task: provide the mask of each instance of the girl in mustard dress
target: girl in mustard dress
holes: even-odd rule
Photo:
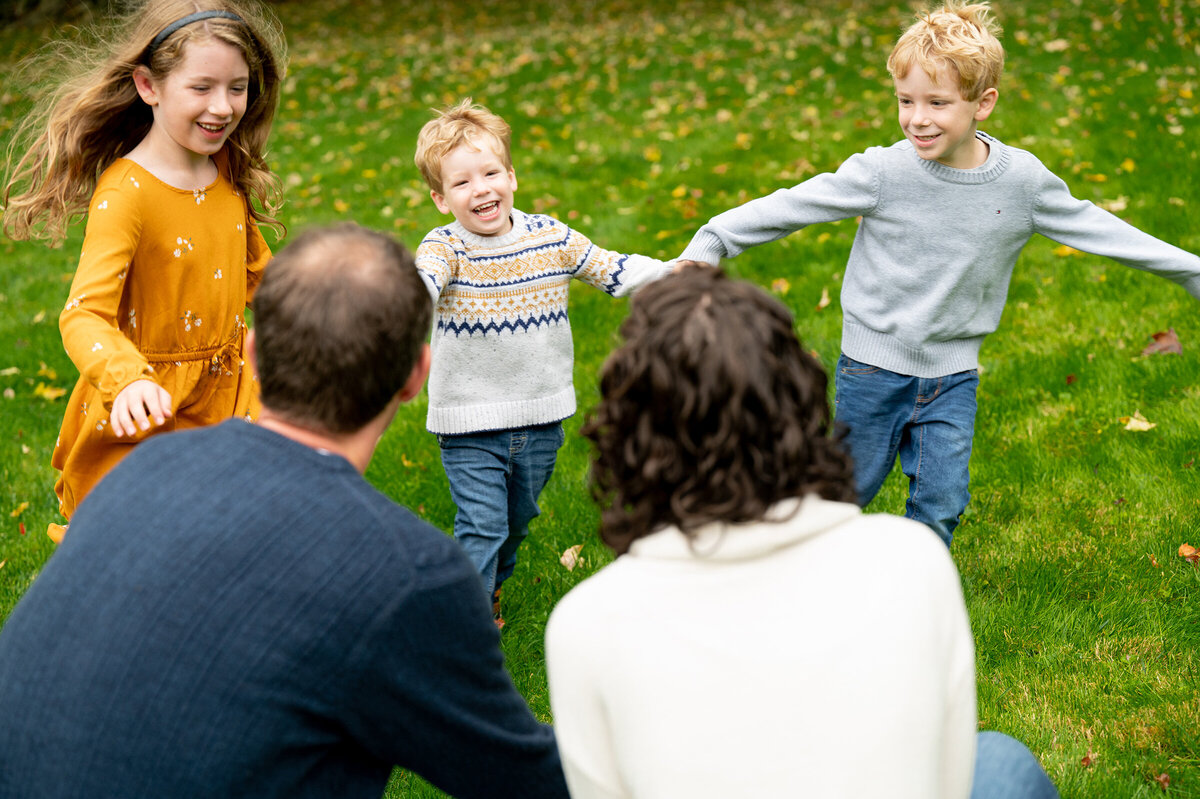
[[[258,410],[257,387],[244,359],[245,310],[271,253],[258,229],[258,221],[282,228],[270,214],[278,197],[278,183],[261,156],[277,103],[283,68],[283,39],[277,22],[262,7],[223,0],[151,0],[116,26],[113,35],[93,52],[84,76],[66,80],[21,132],[32,140],[5,187],[5,229],[15,238],[42,237],[61,241],[67,222],[87,205],[87,223],[80,261],[60,322],[65,349],[81,373],[68,404],[51,463],[61,472],[55,489],[67,520],[92,486],[140,440],[162,431],[207,425],[235,415],[253,420]],[[50,535],[58,541],[65,528],[51,524]],[[268,211],[255,209],[251,196]]]

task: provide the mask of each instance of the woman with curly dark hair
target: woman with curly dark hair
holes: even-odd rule
[[[621,330],[626,341],[603,366],[600,403],[583,429],[597,447],[592,484],[602,507],[601,536],[619,558],[572,590],[555,608],[547,628],[546,657],[558,743],[573,799],[644,797],[966,797],[971,789],[977,743],[973,644],[956,569],[939,538],[918,521],[882,514],[866,515],[855,505],[851,462],[832,433],[825,373],[794,334],[792,317],[778,300],[749,283],[727,279],[718,269],[688,268],[641,289]],[[978,738],[981,765],[975,787],[1001,791],[987,796],[1056,796],[1030,751],[1009,737],[986,732]]]

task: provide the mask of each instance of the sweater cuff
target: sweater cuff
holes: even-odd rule
[[[718,237],[702,229],[694,237],[680,256],[678,260],[692,260],[707,263],[715,266],[719,264],[721,259],[726,253],[722,242]]]
[[[1200,275],[1196,275],[1185,280],[1181,284],[1193,298],[1200,300]]]

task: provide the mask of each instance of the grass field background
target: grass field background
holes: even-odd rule
[[[900,138],[885,57],[914,10],[906,4],[868,0],[849,2],[505,3],[294,2],[273,5],[289,36],[291,66],[271,142],[270,162],[288,187],[282,218],[293,232],[344,218],[389,231],[414,249],[425,231],[442,222],[411,162],[416,133],[435,108],[472,95],[512,124],[519,208],[556,215],[607,248],[673,258],[708,217],[738,203],[837,167],[849,154]],[[1017,265],[1002,325],[984,344],[970,506],[953,545],[976,638],[980,724],[1027,741],[1067,797],[1200,797],[1200,570],[1177,554],[1182,543],[1200,546],[1200,307],[1172,283],[1037,238]],[[1193,252],[1200,251],[1200,120],[1200,11],[1192,0],[1132,0],[1104,4],[1044,0],[996,4],[1008,57],[999,106],[984,129],[1039,156],[1079,196],[1102,204],[1133,224]],[[78,254],[82,229],[78,224],[61,249],[0,238],[0,613],[6,616],[53,550],[43,530],[57,516],[49,457],[75,370],[63,352],[56,324]],[[598,516],[587,490],[588,445],[577,435],[583,412],[567,422],[568,438],[514,577],[506,586],[504,647],[515,681],[540,717],[550,721],[542,648],[543,626],[557,598],[610,559],[595,534]],[[775,291],[795,311],[797,331],[829,368],[837,358],[841,323],[838,288],[856,226],[852,220],[810,228],[727,262],[729,272]],[[389,494],[448,532],[454,513],[433,437],[424,431],[424,396],[405,408],[383,441],[367,477]],[[614,345],[626,304],[581,285],[572,291],[577,393],[584,412],[595,403],[597,368]],[[79,34],[62,26],[0,31],[0,142],[28,108],[30,84],[13,66],[48,36]],[[870,510],[903,512],[904,478],[895,473]],[[439,796],[412,774],[395,774],[388,796]],[[1175,330],[1183,354],[1140,355],[1154,333]],[[558,562],[563,549],[582,543],[582,565],[570,572]],[[1146,432],[1124,429],[1136,412],[1156,425]],[[862,558],[889,558],[887,551],[863,551]]]

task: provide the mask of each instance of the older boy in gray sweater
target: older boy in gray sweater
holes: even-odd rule
[[[1200,300],[1200,258],[1142,232],[1091,203],[1073,198],[1064,182],[1046,169],[1036,157],[976,130],[995,108],[1004,56],[987,4],[951,4],[923,16],[900,38],[887,63],[896,87],[903,140],[889,147],[873,147],[846,160],[839,169],[717,215],[699,230],[680,257],[714,264],[755,245],[779,239],[809,224],[862,216],[847,266],[841,297],[844,313],[842,349],[836,372],[836,417],[847,426],[860,504],[865,505],[875,496],[899,454],[910,487],[906,515],[928,524],[948,545],[968,501],[968,468],[975,416],[979,349],[985,336],[997,329],[1016,258],[1033,233],[1171,279]]]

